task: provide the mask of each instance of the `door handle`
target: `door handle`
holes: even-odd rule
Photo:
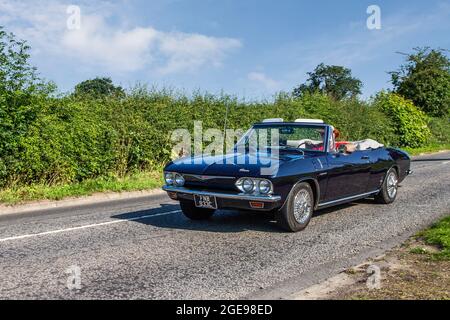
[[[362,156],[361,159],[364,160],[370,160],[370,157],[368,156]]]

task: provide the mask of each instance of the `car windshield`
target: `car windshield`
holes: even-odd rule
[[[294,151],[298,150],[303,151],[324,151],[325,127],[323,126],[319,126],[287,124],[271,124],[269,125],[256,125],[246,133],[238,143],[237,148],[241,147],[252,148],[260,150],[266,148],[277,148],[281,150]]]

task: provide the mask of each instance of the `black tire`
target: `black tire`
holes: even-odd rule
[[[280,226],[284,229],[290,232],[297,232],[302,230],[306,228],[310,221],[313,214],[314,208],[314,195],[311,186],[307,183],[300,183],[294,187],[289,196],[284,206],[278,211],[277,216],[277,221]],[[300,217],[295,215],[294,211],[296,198],[297,196],[301,197],[303,196],[308,197],[304,199],[306,205],[304,213],[307,214]]]
[[[381,191],[375,196],[375,200],[377,203],[384,204],[390,204],[394,202],[397,196],[398,192],[398,174],[395,168],[391,168],[386,174],[385,178],[382,185]]]
[[[213,216],[216,210],[212,209],[199,208],[195,206],[194,202],[192,201],[180,201],[181,210],[186,217],[192,220],[206,220]]]

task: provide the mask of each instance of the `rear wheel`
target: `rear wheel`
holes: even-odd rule
[[[313,213],[314,203],[314,195],[311,186],[307,183],[301,183],[295,186],[282,209],[277,214],[277,220],[279,225],[284,229],[291,232],[297,232],[306,228],[310,221]]]
[[[394,202],[397,196],[398,190],[398,176],[397,172],[395,168],[391,168],[387,173],[380,192],[375,196],[375,199],[377,203],[385,204],[389,204]]]
[[[210,209],[200,208],[196,207],[194,202],[192,201],[180,201],[181,210],[186,217],[192,220],[204,220],[208,219],[215,213],[215,209]]]

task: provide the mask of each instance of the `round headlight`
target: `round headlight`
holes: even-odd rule
[[[174,180],[176,185],[180,187],[181,187],[185,184],[185,180],[183,176],[182,175],[177,173],[176,175],[175,173],[175,178]]]
[[[271,182],[267,180],[261,180],[259,183],[258,187],[259,193],[264,194],[269,194],[272,188]]]
[[[242,188],[244,192],[249,193],[253,191],[255,186],[253,180],[249,179],[244,179],[242,183]]]
[[[172,185],[174,182],[174,178],[173,173],[165,173],[164,177],[165,179],[166,184],[168,185]]]

